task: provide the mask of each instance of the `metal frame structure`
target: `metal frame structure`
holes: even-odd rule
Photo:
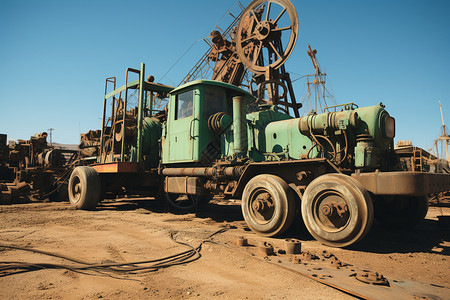
[[[145,66],[142,62],[139,70],[127,67],[124,85],[116,89],[116,77],[110,77],[106,79],[105,88],[105,93],[103,105],[103,112],[100,149],[98,163],[104,163],[125,162],[125,141],[127,137],[126,129],[127,123],[126,119],[127,113],[127,106],[129,94],[128,90],[133,89],[138,91],[137,130],[137,136],[136,145],[137,155],[135,163],[140,164],[142,157],[141,149],[142,141],[142,124],[145,99],[149,98],[153,102],[153,93],[158,93],[164,95],[171,91],[174,87],[155,83],[144,80],[145,76]],[[117,124],[121,124],[122,132],[120,143],[120,148],[119,153],[115,153],[115,143],[117,131]],[[107,103],[108,98],[112,98],[111,111],[111,117],[106,117]],[[129,82],[129,72],[138,74],[139,79]],[[119,115],[119,105],[122,100],[120,96],[124,91],[123,105],[121,115]],[[106,148],[106,139],[111,140],[111,149],[109,153]],[[107,93],[108,83],[113,83],[114,87],[113,91]],[[152,108],[149,113],[153,114]],[[108,124],[111,125],[108,131]],[[117,100],[116,95],[120,95]],[[153,108],[153,103],[149,104]]]

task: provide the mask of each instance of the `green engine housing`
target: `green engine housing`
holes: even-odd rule
[[[343,106],[344,110],[317,114],[311,114],[300,118],[270,123],[266,128],[265,134],[267,146],[265,151],[269,152],[286,154],[290,159],[314,158],[321,154],[321,147],[315,147],[314,144],[320,143],[326,152],[334,151],[335,156],[344,151],[349,154],[354,168],[373,169],[380,165],[382,154],[389,149],[392,145],[395,134],[395,120],[387,112],[382,104],[358,109],[352,102]]]

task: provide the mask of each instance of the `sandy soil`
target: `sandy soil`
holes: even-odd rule
[[[175,240],[196,246],[211,234],[224,227],[229,230],[213,237],[214,243],[205,243],[201,251],[201,258],[197,261],[139,274],[107,274],[87,275],[63,269],[34,271],[0,277],[0,299],[88,299],[107,298],[112,299],[162,298],[273,299],[351,299],[352,297],[337,290],[269,263],[258,257],[257,247],[238,247],[235,242],[238,236],[245,236],[251,245],[257,245],[262,241],[268,241],[277,247],[283,247],[283,239],[273,239],[260,237],[247,230],[240,211],[239,202],[226,202],[215,201],[201,208],[196,214],[166,214],[166,207],[150,199],[122,199],[118,201],[106,201],[95,211],[79,211],[71,209],[67,203],[35,203],[0,206],[0,243],[34,248],[57,253],[95,263],[125,262],[154,259],[185,251],[187,247],[176,243],[169,237],[172,232]],[[302,249],[315,252],[330,251],[342,261],[390,276],[450,287],[450,273],[449,269],[450,240],[448,228],[438,226],[437,218],[441,213],[440,208],[430,208],[427,219],[415,229],[396,231],[387,229],[375,223],[367,238],[352,249],[335,249],[324,246],[310,237],[300,225],[286,233],[285,237],[293,237],[302,240]],[[0,248],[0,261],[13,261],[67,263],[61,259],[18,250]],[[442,214],[450,215],[450,208],[442,208]]]

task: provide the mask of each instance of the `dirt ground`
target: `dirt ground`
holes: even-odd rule
[[[0,243],[48,251],[95,263],[128,262],[160,258],[187,250],[187,246],[175,243],[172,239],[195,246],[211,234],[223,228],[228,230],[213,237],[213,243],[204,243],[199,260],[139,274],[121,274],[109,273],[88,275],[65,269],[40,270],[13,274],[0,273],[0,299],[128,299],[149,298],[210,299],[353,299],[349,295],[266,261],[258,253],[258,247],[241,247],[236,245],[237,237],[244,236],[254,246],[266,240],[276,247],[283,247],[284,240],[260,237],[247,230],[240,211],[240,203],[215,201],[199,209],[198,214],[166,214],[166,207],[151,199],[122,199],[117,201],[104,201],[96,211],[80,211],[71,209],[68,203],[35,203],[0,206]],[[375,223],[367,237],[352,249],[337,249],[324,246],[314,240],[300,224],[287,232],[284,237],[301,239],[303,251],[321,252],[325,250],[331,252],[342,261],[363,268],[378,272],[386,277],[405,279],[442,286],[450,292],[450,266],[449,262],[450,240],[448,227],[439,226],[437,215],[450,215],[450,207],[441,208],[431,207],[424,223],[416,228],[402,231],[386,229]],[[0,248],[0,261],[23,261],[36,263],[51,262],[59,264],[68,262],[61,259],[19,250]]]

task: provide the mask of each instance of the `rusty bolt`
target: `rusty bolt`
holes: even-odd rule
[[[295,239],[285,239],[285,243],[286,251],[287,254],[300,254],[301,252],[301,243],[299,240]]]
[[[332,215],[333,211],[333,207],[327,204],[324,204],[322,207],[322,213],[323,215],[328,217]]]
[[[300,181],[307,178],[308,174],[304,171],[300,171],[302,172],[298,172],[296,175],[297,179]]]
[[[238,246],[247,246],[248,244],[248,240],[242,236],[239,236],[236,242]]]
[[[334,257],[334,254],[331,253],[326,250],[323,250],[322,255],[323,253],[324,258],[329,258]]]
[[[259,200],[254,201],[252,205],[253,206],[253,210],[258,211],[263,211],[264,209],[264,204],[261,200],[257,199]]]
[[[273,246],[269,243],[265,242],[261,242],[259,246],[259,248],[263,254],[267,256],[272,255],[274,255],[274,250]]]
[[[363,273],[356,273],[356,279],[362,282],[375,285],[379,285],[390,286],[390,284],[388,280],[382,275],[377,273],[377,272],[366,271]]]
[[[344,205],[340,204],[336,204],[335,206],[338,214],[341,218],[348,210],[348,207],[345,203]]]

